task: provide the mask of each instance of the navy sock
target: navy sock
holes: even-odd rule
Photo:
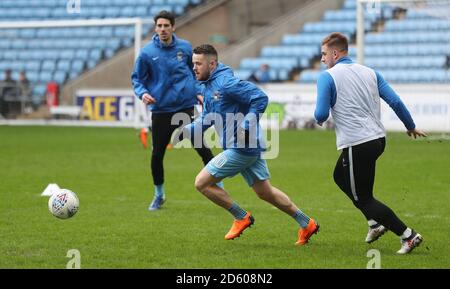
[[[246,216],[247,212],[240,207],[240,206],[235,203],[233,203],[231,207],[227,210],[233,215],[235,219],[241,220]]]
[[[299,209],[292,217],[297,221],[302,228],[306,228],[308,225],[310,218],[306,215]]]

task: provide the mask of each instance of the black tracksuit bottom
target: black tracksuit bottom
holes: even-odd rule
[[[339,187],[352,201],[355,206],[363,213],[367,220],[373,220],[389,229],[399,236],[403,234],[407,227],[396,215],[391,209],[381,202],[374,198],[373,193],[373,189],[375,174],[376,160],[384,152],[385,146],[385,138],[383,137],[354,146],[343,149],[343,150],[336,164],[334,172],[334,181]]]
[[[189,115],[192,122],[194,115],[194,107],[177,112],[169,113],[152,113],[152,141],[153,149],[152,147],[151,168],[154,185],[160,185],[164,183],[164,172],[163,161],[167,145],[169,144],[173,132],[182,124],[171,124],[172,117],[177,113],[185,113]],[[195,148],[195,149],[202,159],[202,160],[205,165],[214,157],[210,149],[204,145],[200,148]]]

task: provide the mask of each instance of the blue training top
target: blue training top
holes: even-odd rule
[[[220,62],[208,80],[200,82],[202,90],[201,93],[204,97],[203,112],[189,127],[192,136],[195,133],[203,132],[209,127],[214,125],[216,130],[219,135],[223,149],[235,149],[242,153],[249,155],[257,155],[265,150],[265,145],[262,131],[259,125],[259,120],[260,114],[263,114],[268,104],[268,97],[264,92],[251,82],[242,80],[234,76],[233,71],[228,67]],[[238,129],[244,129],[250,132],[249,144],[244,147],[237,146],[238,134]],[[229,119],[240,114],[243,119],[235,121]]]

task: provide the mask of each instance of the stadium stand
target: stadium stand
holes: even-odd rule
[[[378,70],[385,76],[388,81],[395,83],[450,83],[449,61],[450,57],[450,20],[434,16],[443,11],[449,11],[450,7],[432,8],[423,7],[419,9],[406,9],[387,4],[381,4],[380,13],[371,13],[365,10],[365,64]],[[270,72],[274,81],[294,80],[296,75],[300,72],[299,83],[314,83],[321,70],[326,68],[322,65],[317,69],[320,58],[320,43],[324,36],[331,32],[336,31],[342,32],[349,38],[352,47],[355,44],[356,24],[356,0],[346,0],[341,10],[330,10],[325,12],[321,22],[308,23],[303,26],[299,34],[285,34],[280,45],[263,47],[258,58],[244,58],[235,74],[244,79],[248,78],[254,70],[262,63],[267,63],[272,68]],[[356,60],[356,49],[351,47],[349,52],[350,56]]]
[[[355,2],[347,0],[341,10],[332,11],[326,11],[321,22],[306,23],[298,34],[288,34],[284,36],[279,46],[272,46],[264,47],[261,51],[260,57],[243,59],[239,68],[237,75],[242,78],[246,78],[261,62],[270,62],[272,78],[276,81],[285,81],[290,79],[293,73],[306,69],[311,68],[313,62],[320,54],[320,43],[324,36],[333,31],[340,31],[350,38],[356,31],[356,9]],[[367,30],[381,17],[366,13],[366,21],[365,26]],[[386,9],[385,16],[388,12],[392,13],[390,10]],[[281,63],[277,65],[273,65],[273,63]]]
[[[42,103],[46,90],[46,84],[50,81],[54,81],[61,85],[68,81],[76,78],[85,71],[94,67],[101,61],[113,57],[119,50],[132,46],[134,39],[134,26],[103,26],[99,27],[36,28],[0,29],[0,72],[9,69],[13,71],[12,75],[15,80],[22,69],[26,72],[33,88],[32,101],[36,105]],[[169,10],[178,16],[184,13],[187,8],[200,4],[203,0],[83,0],[80,13],[68,13],[66,1],[48,0],[1,0],[0,5],[0,22],[4,23],[13,22],[55,20],[126,18],[139,17],[152,19],[155,14],[162,10]],[[147,36],[151,31],[151,24],[144,24],[142,35]]]
[[[32,102],[37,105],[43,102],[48,81],[55,81],[61,86],[77,78],[86,71],[95,67],[101,62],[114,57],[121,50],[132,46],[134,39],[134,28],[130,26],[104,26],[98,27],[0,29],[0,82],[3,78],[3,71],[11,68],[13,79],[18,79],[19,71],[25,71],[33,89]],[[418,9],[409,9],[383,4],[380,13],[365,13],[365,64],[378,70],[392,83],[450,83],[450,21],[447,14],[449,7],[439,9],[426,7]],[[246,80],[264,63],[270,67],[269,75],[273,82],[295,81],[302,83],[314,83],[319,72],[325,68],[320,63],[320,43],[324,36],[333,31],[340,31],[347,35],[351,43],[350,56],[356,60],[355,38],[356,28],[356,0],[345,0],[341,9],[324,11],[321,21],[306,23],[297,34],[284,34],[280,43],[262,47],[257,58],[241,58],[239,69],[235,70],[236,75]],[[163,9],[169,10],[178,15],[183,14],[187,8],[201,4],[203,0],[82,0],[81,13],[67,13],[66,1],[48,0],[1,0],[0,5],[0,22],[4,23],[29,21],[144,17],[151,18],[156,13]],[[142,34],[147,37],[151,30],[151,25],[145,25]]]

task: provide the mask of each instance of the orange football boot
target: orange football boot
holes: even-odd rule
[[[229,231],[225,236],[225,240],[231,240],[240,236],[247,227],[251,227],[252,224],[253,226],[254,221],[254,217],[248,212],[242,220],[239,220],[235,219],[232,226]]]
[[[317,223],[311,218],[306,228],[300,228],[298,232],[298,241],[294,244],[299,245],[304,245],[308,242],[312,235],[317,233],[319,231],[320,225]]]
[[[148,132],[146,128],[142,128],[139,135],[140,140],[145,149],[149,148],[148,147],[148,139],[147,141],[148,136]]]

